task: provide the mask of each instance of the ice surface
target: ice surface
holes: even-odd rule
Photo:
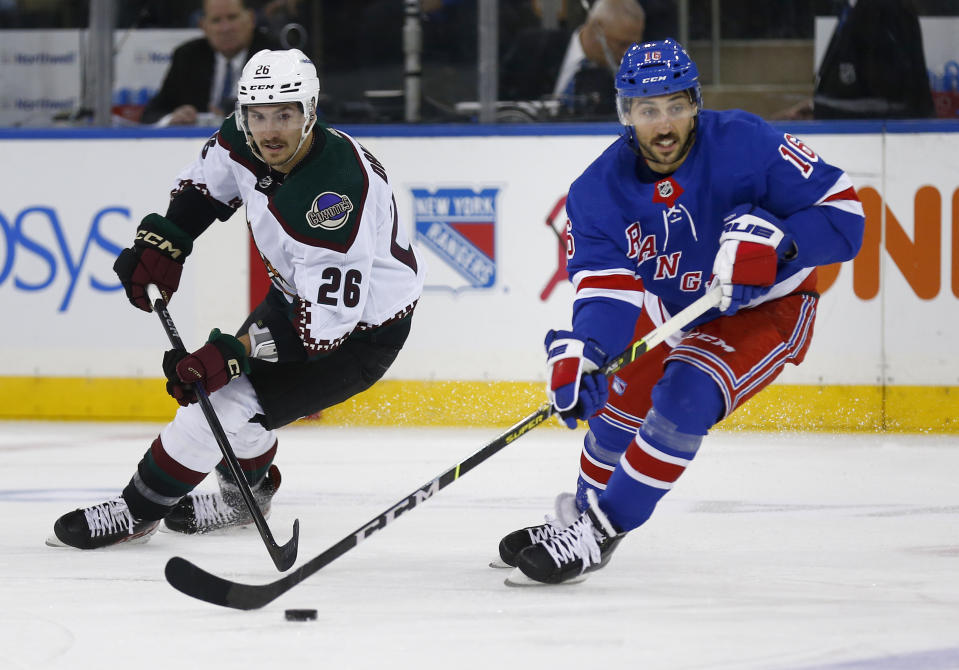
[[[221,576],[261,584],[279,577],[254,529],[197,538],[160,533],[147,544],[88,552],[44,546],[55,519],[68,510],[102,500],[120,491],[160,426],[151,424],[0,423],[0,668],[164,668],[442,668],[472,670],[589,668],[815,670],[959,669],[959,437],[715,433],[648,523],[624,541],[608,567],[580,585],[513,589],[502,585],[506,572],[486,567],[503,533],[541,520],[556,493],[574,486],[582,433],[547,427],[536,429],[260,611],[239,612],[193,600],[172,589],[162,577],[165,560],[178,554]],[[306,425],[281,429],[278,462],[284,477],[269,524],[279,543],[289,539],[295,517],[301,521],[299,566],[497,436],[499,429],[344,429]],[[315,622],[286,622],[286,608],[318,608]]]

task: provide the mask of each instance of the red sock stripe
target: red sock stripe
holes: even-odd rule
[[[278,445],[278,441],[275,441],[272,447],[263,454],[250,459],[240,458],[236,459],[244,472],[249,474],[258,473],[268,467],[274,460]],[[220,466],[226,467],[225,461],[221,459]]]
[[[625,459],[634,470],[640,474],[664,483],[674,483],[684,471],[686,466],[668,462],[653,453],[648,452],[634,440],[625,451]],[[649,451],[655,450],[647,445]]]
[[[583,475],[601,485],[606,485],[615,467],[602,464],[590,458],[585,449],[581,452],[581,461],[580,466]]]
[[[194,486],[198,485],[202,480],[206,477],[207,473],[198,472],[188,468],[173,459],[165,450],[162,444],[160,437],[157,437],[152,444],[150,450],[151,455],[154,461],[161,471],[173,479],[180,482]]]

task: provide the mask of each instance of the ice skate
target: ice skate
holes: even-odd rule
[[[538,542],[551,538],[574,522],[579,516],[579,512],[576,506],[574,494],[565,492],[558,495],[554,503],[554,514],[549,514],[545,516],[546,523],[514,531],[503,537],[499,544],[499,556],[490,562],[490,567],[497,568],[511,568],[516,566],[516,556],[522,550]]]
[[[140,520],[133,517],[122,495],[102,503],[70,512],[62,516],[55,522],[53,535],[46,540],[47,546],[68,546],[80,549],[96,549],[123,543],[134,544],[146,542],[159,526],[159,520]]]
[[[193,492],[184,497],[164,519],[165,530],[187,534],[200,534],[251,525],[253,518],[236,483],[216,470],[220,490],[216,492]],[[265,519],[270,516],[272,499],[279,487],[281,479],[280,473],[276,465],[271,465],[266,475],[252,490],[253,496]]]
[[[588,573],[604,567],[618,544],[625,535],[616,531],[598,505],[595,492],[591,489],[587,493],[590,506],[578,519],[565,529],[520,551],[516,556],[516,567],[506,580],[506,585],[521,586],[539,584],[573,583],[584,580]]]

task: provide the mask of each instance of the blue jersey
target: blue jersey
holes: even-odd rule
[[[825,161],[791,133],[778,131],[761,119],[744,111],[700,111],[695,139],[683,164],[669,177],[653,173],[622,137],[611,145],[572,183],[566,205],[569,218],[567,271],[577,290],[573,318],[573,329],[601,343],[612,356],[628,343],[639,309],[654,296],[665,313],[672,315],[705,293],[710,281],[725,215],[741,204],[756,205],[780,218],[782,228],[793,236],[797,254],[787,262],[779,262],[777,282],[764,299],[773,299],[791,292],[819,265],[849,260],[857,254],[864,228],[863,208],[846,173]]]

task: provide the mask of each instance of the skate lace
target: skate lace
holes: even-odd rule
[[[546,523],[538,526],[531,527],[527,529],[531,542],[536,543],[544,541],[553,537],[563,530],[563,527],[557,519],[548,513],[545,517]]]
[[[223,500],[222,496],[218,493],[195,493],[191,495],[194,509],[194,513],[197,525],[199,527],[229,523],[236,518],[236,510]]]
[[[84,513],[86,521],[93,537],[117,532],[124,529],[129,534],[133,534],[133,526],[135,521],[130,512],[123,498],[116,498],[85,509]]]
[[[583,570],[595,563],[599,563],[601,559],[601,553],[599,542],[601,538],[586,515],[584,515],[563,531],[548,539],[541,542],[555,563],[559,567],[578,559],[582,560],[582,566]]]

